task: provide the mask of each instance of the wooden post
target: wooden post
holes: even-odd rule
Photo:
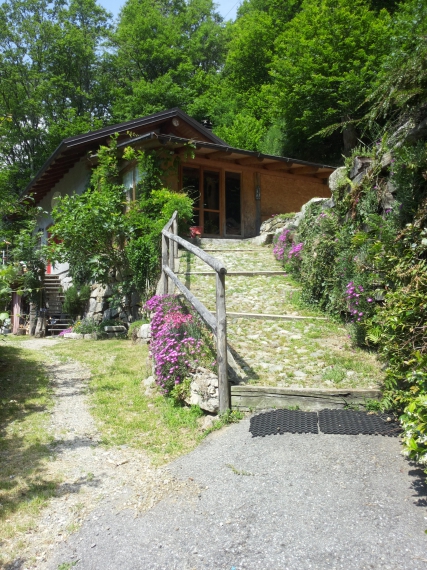
[[[168,265],[170,269],[174,272],[175,272],[174,256],[174,248],[175,250],[174,244],[174,240],[170,239],[168,239]],[[173,283],[172,279],[168,278],[168,294],[172,295],[174,293],[175,287],[174,283]]]
[[[172,226],[172,232],[174,235],[178,235],[178,222],[176,217],[175,219]],[[174,241],[173,243],[174,259],[175,261],[178,257],[178,243]],[[175,272],[177,268],[174,263],[174,267],[171,269]]]
[[[256,227],[256,235],[260,235],[261,219],[261,191],[260,174],[255,172],[254,178],[255,190],[256,212],[256,219],[255,223]]]
[[[168,238],[162,234],[162,266],[168,266]],[[163,295],[167,295],[168,293],[168,280],[167,276],[163,270],[162,268],[162,279],[161,294]]]
[[[231,408],[231,404],[230,389],[228,380],[227,363],[227,342],[226,319],[225,288],[225,273],[216,272],[216,306],[217,328],[217,354],[218,376],[219,406],[219,412],[223,413]]]

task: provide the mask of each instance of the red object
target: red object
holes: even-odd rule
[[[191,238],[195,238],[201,236],[202,234],[202,227],[200,226],[193,226],[189,228]]]

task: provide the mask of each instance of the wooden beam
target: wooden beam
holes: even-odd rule
[[[289,170],[292,166],[293,162],[284,162],[278,161],[280,162],[269,163],[264,165],[264,169],[271,171],[280,170]]]
[[[304,180],[316,184],[323,184],[323,181],[313,176],[307,175],[306,176],[302,175],[290,174],[288,172],[279,170],[267,171],[261,167],[245,166],[232,163],[234,162],[224,161],[225,162],[211,160],[204,158],[198,158],[197,158],[183,162],[183,166],[195,167],[193,165],[210,166],[214,166],[234,172],[258,172],[262,175],[277,176],[275,177],[286,178],[296,180]]]
[[[231,158],[232,151],[228,150],[224,151],[217,151],[207,154],[206,155],[207,158],[217,160],[215,159]]]
[[[246,158],[240,159],[235,162],[238,164],[243,165],[247,165],[249,166],[254,164],[257,165],[264,161],[264,157],[248,157]]]
[[[317,173],[314,175],[316,178],[323,179],[329,178],[329,176],[333,173],[328,171],[326,172],[321,172]]]
[[[289,170],[290,173],[295,174],[307,174],[316,173],[319,169],[319,168],[308,166],[304,168],[299,168],[295,169],[293,168]]]

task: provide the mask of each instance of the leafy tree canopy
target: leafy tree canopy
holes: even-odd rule
[[[284,153],[308,159],[323,160],[327,158],[339,160],[344,146],[337,137],[326,139],[316,136],[319,131],[334,123],[344,123],[363,115],[362,105],[375,79],[383,57],[388,49],[390,34],[390,16],[386,10],[376,13],[370,9],[369,4],[362,0],[305,0],[302,9],[289,24],[277,40],[277,50],[272,67],[278,110],[286,124]]]

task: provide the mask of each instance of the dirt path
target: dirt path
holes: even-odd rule
[[[55,405],[51,413],[49,428],[53,436],[52,453],[45,477],[60,481],[56,496],[43,511],[38,524],[29,534],[18,535],[20,558],[6,568],[18,568],[22,570],[41,570],[48,567],[51,553],[84,523],[90,512],[102,501],[116,513],[125,508],[131,510],[135,516],[154,505],[164,497],[185,487],[185,483],[179,482],[168,474],[168,469],[153,469],[145,453],[124,446],[107,448],[103,446],[87,402],[87,391],[90,374],[87,368],[75,361],[59,362],[50,355],[48,350],[56,341],[45,339],[36,339],[18,343],[22,347],[45,352],[47,370],[54,388]]]

